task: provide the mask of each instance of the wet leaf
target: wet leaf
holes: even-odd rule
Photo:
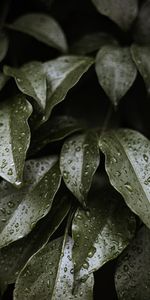
[[[94,62],[92,58],[87,57],[71,56],[63,56],[58,58],[45,63],[44,62],[45,71],[47,75],[47,81],[48,89],[47,102],[45,111],[45,115],[43,118],[43,122],[48,120],[49,117],[53,108],[64,99],[69,90],[78,82],[81,77],[89,68],[93,63]]]
[[[92,0],[93,3],[96,7],[99,12],[104,15],[108,17],[118,25],[124,30],[127,31],[131,26],[137,15],[138,11],[138,1],[136,0],[123,0],[125,1],[119,0],[116,1],[112,0]]]
[[[75,214],[72,226],[72,233],[74,242],[73,253],[73,257],[75,265],[75,271],[77,280],[84,278],[101,267],[107,262],[117,257],[123,250],[128,244],[130,240],[134,235],[136,222],[134,216],[125,204],[121,196],[114,190],[109,188],[105,189],[98,188],[94,193],[92,192],[89,197],[87,206],[87,210],[79,208]]]
[[[103,134],[100,139],[100,147],[102,151],[105,155],[105,167],[109,177],[111,183],[122,195],[126,203],[133,212],[138,215],[145,224],[150,228],[150,177],[149,173],[150,167],[150,143],[148,139],[138,132],[133,130],[125,129],[119,129],[110,131]]]
[[[9,42],[7,35],[3,32],[1,30],[0,35],[0,62],[4,59],[6,55],[8,50]]]
[[[131,50],[132,56],[135,63],[140,73],[143,78],[149,95],[150,95],[150,47],[148,46],[132,45]]]
[[[45,300],[50,299],[60,299],[64,300],[68,299],[73,300],[77,299],[88,300],[92,300],[93,276],[89,277],[87,281],[81,284],[82,285],[78,290],[76,295],[72,295],[73,285],[73,271],[72,250],[73,242],[71,238],[67,236],[63,238],[61,237],[51,242],[36,254],[32,258],[27,264],[20,274],[18,278],[16,283],[16,287],[14,293],[14,300],[18,300],[21,298],[22,300],[41,299]]]
[[[34,98],[37,102],[39,106],[42,110],[44,110],[46,105],[46,77],[42,63],[36,61],[34,62],[30,62],[17,69],[18,68],[12,68],[8,66],[4,66],[4,73],[9,76],[12,76],[15,80],[18,87],[21,92],[25,94]]]
[[[0,252],[0,285],[3,290],[9,284],[14,283],[19,273],[27,262],[29,258],[48,242],[49,239],[59,226],[66,216],[70,208],[70,202],[68,196],[61,197],[56,195],[56,199],[55,199],[51,210],[47,216],[39,222],[29,235],[13,243],[8,246],[1,249]]]
[[[46,44],[51,47],[58,49],[58,50],[63,52],[67,52],[67,44],[65,36],[59,24],[51,17],[45,14],[39,13],[31,13],[22,16],[17,19],[11,24],[8,27],[11,29],[19,31],[29,35]]]
[[[125,95],[132,85],[136,77],[137,73],[137,71],[134,63],[132,60],[129,48],[125,48],[117,46],[112,45],[109,45],[102,47],[98,53],[96,59],[96,71],[100,85],[101,85],[107,95],[115,106],[117,106],[121,98]]]
[[[29,126],[27,122],[32,112],[32,108],[30,104],[23,95],[19,95],[6,101],[0,103],[0,141],[1,139],[0,148],[0,176],[18,187],[21,184],[26,154],[30,141],[30,131]]]
[[[68,188],[80,202],[84,205],[86,205],[86,200],[88,192],[89,192],[92,181],[93,176],[97,169],[99,165],[100,159],[97,136],[94,132],[87,132],[87,133],[74,136],[65,141],[61,151],[60,160],[60,167],[63,178],[65,183]]]
[[[32,160],[26,162],[24,173],[24,186],[19,190],[13,187],[8,183],[4,181],[0,184],[0,216],[1,214],[0,223],[0,248],[1,248],[23,237],[29,233],[35,226],[38,221],[42,218],[50,211],[53,201],[55,195],[60,185],[61,177],[57,161],[57,157],[50,157]]]
[[[149,256],[150,250],[150,232],[148,228],[144,227],[140,229],[135,238],[128,247],[119,258],[118,264],[115,276],[115,283],[118,296],[118,300],[126,300],[130,299],[137,300],[137,299],[144,300],[149,300],[150,292],[150,260]]]

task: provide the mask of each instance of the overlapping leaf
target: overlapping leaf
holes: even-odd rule
[[[57,161],[57,157],[53,157],[43,158],[40,159],[27,161],[25,166],[24,179],[24,187],[18,190],[14,188],[7,182],[3,181],[0,186],[0,216],[1,214],[0,223],[0,246],[1,248],[8,245],[8,244],[21,238],[28,234],[34,227],[38,221],[46,215],[50,211],[53,201],[55,195],[59,187],[61,178],[59,168]]]
[[[145,227],[141,228],[136,237],[131,243],[129,247],[128,247],[120,257],[119,260],[115,276],[115,283],[118,296],[118,300],[126,300],[131,299],[136,300],[138,299],[149,300],[150,292],[150,260],[149,256],[150,250],[150,230]]]
[[[73,257],[75,265],[76,277],[78,280],[97,270],[105,263],[113,259],[119,255],[127,245],[134,234],[135,230],[135,220],[134,216],[127,207],[124,203],[122,197],[116,192],[112,189],[97,189],[97,191],[91,193],[88,203],[87,211],[80,208],[77,211],[74,218],[72,226],[72,231],[74,243],[73,252]]]
[[[64,144],[61,151],[60,162],[60,167],[63,178],[68,188],[80,202],[84,205],[86,205],[86,200],[88,192],[89,192],[93,176],[95,172],[99,165],[100,159],[98,147],[98,143],[97,136],[94,132],[87,132],[87,133],[74,136],[68,139]]]
[[[125,95],[132,85],[136,77],[137,73],[137,71],[134,63],[132,60],[129,48],[125,48],[117,46],[112,45],[109,45],[102,47],[98,53],[96,59],[96,71],[98,78],[100,84],[114,105],[117,106],[118,103],[121,98]]]
[[[88,300],[92,300],[93,278],[93,274],[88,278],[86,282],[82,283],[77,292],[77,294],[73,295],[73,286],[74,280],[73,276],[74,270],[73,271],[72,250],[73,242],[69,236],[62,238],[62,237],[55,240],[50,243],[41,250],[35,255],[32,258],[27,264],[20,274],[17,280],[14,295],[14,300],[30,300],[34,298],[35,300],[42,299],[60,299],[64,300],[68,299],[73,300],[77,299]]]
[[[9,42],[7,35],[3,32],[1,30],[0,35],[0,62],[4,59],[6,55],[8,50]]]
[[[100,139],[100,147],[105,155],[105,165],[111,184],[121,193],[130,209],[139,216],[144,223],[150,228],[150,176],[149,172],[150,168],[150,143],[148,139],[138,132],[131,130],[123,129],[109,131],[103,134]]]
[[[63,52],[67,52],[67,44],[65,36],[60,26],[57,22],[56,20],[49,16],[41,13],[31,13],[22,16],[17,19],[11,24],[9,26],[10,29],[13,29],[27,34],[46,44],[51,47],[55,48]]]
[[[150,44],[150,33],[149,35],[150,29],[150,17],[149,19],[150,11],[150,1],[148,0],[144,0],[146,1],[141,2],[140,10],[137,17],[136,21],[134,25],[133,36],[134,34],[134,39],[137,43],[142,44]]]
[[[0,176],[17,186],[21,184],[26,154],[30,141],[30,130],[27,122],[32,112],[32,108],[30,104],[23,95],[18,95],[13,98],[6,101],[0,103],[0,141],[1,139],[0,146]]]
[[[117,1],[111,0],[92,0],[93,3],[96,7],[99,12],[104,15],[108,17],[117,24],[124,30],[128,30],[131,26],[133,22],[137,15],[138,11],[138,1],[136,0],[115,0]]]

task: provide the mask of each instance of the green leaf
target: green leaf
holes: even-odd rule
[[[4,73],[0,72],[0,91],[1,91],[7,82],[8,81],[8,77],[3,74]]]
[[[44,110],[46,105],[46,89],[47,91],[46,82],[46,76],[42,63],[36,61],[34,62],[30,62],[17,69],[18,68],[12,68],[8,66],[4,66],[4,73],[9,76],[12,76],[15,80],[18,87],[21,92],[29,96],[30,96],[36,100],[39,106],[42,110]]]
[[[30,259],[25,267],[21,272],[17,280],[15,289],[14,294],[14,300],[27,300],[36,299],[34,300],[43,299],[49,299],[53,300],[58,299],[64,300],[68,299],[73,300],[77,299],[88,300],[92,300],[93,279],[93,275],[89,277],[87,281],[82,283],[79,289],[75,295],[72,294],[73,286],[73,272],[72,250],[73,242],[71,238],[65,235],[64,239],[61,237],[53,241],[47,245]]]
[[[0,62],[4,59],[6,55],[8,50],[9,42],[7,35],[3,32],[1,30],[0,35]]]
[[[117,106],[121,98],[125,95],[132,85],[136,77],[137,73],[137,71],[135,65],[132,60],[129,48],[125,48],[117,46],[112,45],[109,45],[102,47],[98,53],[96,59],[96,71],[100,85],[101,85],[107,95],[115,106]]]
[[[126,300],[131,299],[135,300],[139,299],[144,300],[149,300],[150,294],[150,260],[149,256],[150,252],[150,231],[146,227],[142,227],[135,238],[131,243],[127,249],[122,254],[119,259],[115,276],[115,283],[118,296],[118,300]]]
[[[15,30],[22,32],[29,35],[46,44],[51,47],[58,49],[58,50],[63,52],[67,52],[67,44],[65,36],[60,26],[55,19],[45,14],[39,13],[32,13],[21,16],[17,19],[11,24],[8,25],[9,28]]]
[[[73,257],[75,265],[76,278],[80,279],[99,269],[102,265],[118,256],[128,244],[130,240],[134,235],[136,222],[134,216],[128,208],[124,203],[122,198],[115,190],[111,189],[102,189],[98,188],[93,194],[93,191],[90,195],[86,211],[80,207],[75,214],[72,226],[72,233],[74,242],[73,253]]]
[[[113,21],[122,29],[126,31],[130,28],[137,15],[138,11],[138,1],[136,0],[116,0],[118,1],[110,0],[92,0],[93,3],[96,7],[99,12],[104,15],[108,17]]]
[[[119,129],[110,131],[103,134],[100,139],[100,148],[105,155],[105,167],[109,177],[111,183],[122,195],[126,203],[133,212],[138,215],[145,224],[150,228],[150,176],[149,172],[150,168],[150,143],[148,139],[138,132],[132,130],[126,129]]]
[[[143,78],[149,95],[150,95],[150,46],[144,46],[136,45],[132,45],[131,49],[132,57],[140,73]]]
[[[0,248],[8,245],[8,244],[21,238],[28,234],[34,227],[38,221],[42,218],[50,211],[53,201],[55,195],[60,185],[61,177],[57,161],[57,157],[50,157],[27,161],[25,166],[24,175],[24,186],[19,190],[13,187],[7,182],[3,181],[0,186],[0,208],[1,206],[0,215],[1,215],[0,222]]]
[[[94,62],[92,58],[87,57],[69,56],[63,56],[56,59],[44,63],[45,71],[47,75],[47,81],[48,89],[47,102],[45,111],[45,115],[43,118],[43,122],[47,121],[50,115],[53,108],[59,103],[64,100],[65,97],[69,90],[78,82],[81,77],[89,68]]]
[[[5,289],[8,284],[14,283],[19,273],[27,262],[29,258],[48,242],[49,239],[59,226],[66,216],[70,208],[69,196],[57,197],[57,195],[51,210],[47,216],[38,223],[31,233],[22,239],[19,240],[0,250],[0,284],[1,288]]]
[[[86,200],[88,192],[89,192],[92,181],[93,176],[99,166],[100,158],[98,146],[98,142],[97,135],[93,132],[87,132],[87,133],[74,136],[65,141],[61,151],[60,160],[60,167],[63,178],[67,187],[82,204],[86,206]]]
[[[30,141],[30,130],[27,121],[30,116],[32,112],[32,108],[30,104],[23,95],[18,95],[6,101],[0,103],[0,137],[1,141],[0,146],[0,176],[18,187],[21,184],[26,154]]]

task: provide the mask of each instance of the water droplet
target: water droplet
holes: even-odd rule
[[[133,190],[130,184],[128,183],[126,183],[125,186],[127,190],[131,193]]]
[[[147,155],[145,154],[144,153],[143,157],[146,163],[147,162],[148,162],[149,159]]]
[[[13,174],[13,170],[11,168],[9,169],[7,174],[11,176]]]
[[[65,170],[63,174],[63,175],[65,179],[68,179],[68,174]]]

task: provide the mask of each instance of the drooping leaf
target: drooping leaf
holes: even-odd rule
[[[47,121],[49,117],[54,106],[55,106],[64,99],[69,90],[78,82],[81,77],[89,68],[93,63],[94,62],[92,58],[87,57],[69,56],[63,56],[56,59],[44,63],[45,71],[47,75],[47,81],[48,89],[47,102],[45,111],[45,115],[43,118],[43,122]]]
[[[136,21],[134,25],[133,36],[134,36],[134,40],[139,44],[150,44],[150,17],[149,19],[150,11],[150,1],[148,0],[146,0],[140,3],[143,5],[141,5],[140,10],[137,17]]]
[[[93,176],[97,169],[99,165],[100,159],[97,136],[94,132],[87,132],[87,133],[74,136],[66,140],[62,148],[60,158],[60,167],[63,178],[67,187],[82,204],[86,206],[86,200],[88,192],[89,192],[92,181]]]
[[[143,78],[149,95],[150,95],[150,46],[146,46],[134,45],[131,47],[131,51],[133,59],[140,73]]]
[[[48,144],[57,141],[61,140],[75,132],[79,131],[83,128],[82,124],[80,124],[79,120],[77,120],[71,117],[72,116],[68,116],[62,115],[64,116],[58,116],[54,117],[46,122],[34,132],[33,140],[31,142],[30,149],[29,153],[33,155],[35,153],[39,151],[43,148]]]
[[[100,85],[101,85],[107,95],[115,106],[117,106],[121,98],[125,95],[132,85],[136,77],[137,73],[137,71],[134,63],[132,60],[129,48],[125,48],[117,46],[112,45],[109,45],[102,47],[98,53],[96,59],[96,71]]]
[[[72,250],[73,242],[69,236],[62,238],[62,237],[55,240],[50,243],[37,253],[32,258],[21,272],[17,280],[15,289],[14,294],[14,300],[27,300],[36,299],[34,300],[43,299],[60,299],[64,300],[68,299],[73,300],[77,299],[88,300],[92,300],[93,279],[93,275],[88,278],[86,282],[82,283],[80,287],[75,295],[72,294],[73,288],[73,271]]]
[[[149,255],[150,251],[150,231],[147,227],[142,227],[139,231],[134,239],[129,246],[122,254],[119,259],[117,268],[115,276],[115,283],[118,296],[118,300],[126,300],[130,299],[137,300],[137,299],[142,300],[149,300],[150,294],[150,259]]]
[[[25,166],[24,177],[24,186],[19,190],[13,187],[7,182],[3,181],[0,186],[0,208],[1,206],[0,215],[1,215],[0,222],[0,248],[1,248],[23,237],[29,233],[34,227],[38,221],[42,218],[50,211],[53,201],[55,195],[60,185],[61,177],[57,161],[57,157],[53,157],[44,158],[33,160],[27,161]]]
[[[30,35],[40,41],[46,44],[51,47],[58,49],[58,50],[63,52],[67,52],[67,44],[65,36],[59,24],[51,17],[45,14],[39,13],[30,13],[20,17],[17,19],[11,24],[9,26],[10,29],[16,30],[24,33]]]
[[[80,279],[99,269],[102,265],[118,256],[128,244],[130,240],[133,236],[135,231],[135,217],[124,203],[122,198],[115,190],[111,189],[102,189],[98,188],[94,193],[92,192],[88,200],[87,210],[79,208],[75,214],[72,226],[72,233],[74,242],[73,253],[73,258],[75,266],[76,279]]]
[[[5,76],[1,71],[0,74],[0,92],[2,90],[8,80],[8,76]]]
[[[0,62],[4,59],[6,55],[8,50],[9,42],[7,35],[3,32],[1,30],[0,35]]]
[[[4,67],[4,73],[9,76],[12,76],[15,80],[18,87],[21,92],[29,96],[30,96],[36,100],[39,106],[42,110],[44,110],[46,105],[46,88],[47,90],[46,83],[46,76],[42,63],[35,61],[34,62],[30,62],[17,69],[18,68],[14,68],[7,66]]]
[[[100,148],[105,155],[105,167],[109,177],[111,183],[122,195],[126,203],[133,212],[138,215],[145,224],[150,228],[150,176],[149,172],[150,168],[150,143],[148,139],[138,132],[133,130],[125,129],[119,129],[110,131],[103,134],[100,139]]]
[[[111,0],[92,0],[93,3],[96,7],[99,12],[104,15],[108,17],[123,29],[123,30],[127,31],[131,26],[137,15],[138,11],[138,1],[136,0],[115,0],[117,1]]]
[[[26,99],[24,95],[18,95],[7,101],[0,102],[0,141],[1,139],[0,148],[0,176],[18,187],[21,184],[26,154],[30,141],[30,130],[27,122],[32,112],[32,108],[30,104]]]
[[[19,273],[27,262],[29,258],[48,242],[48,240],[56,230],[59,226],[66,216],[70,208],[70,202],[68,196],[61,197],[56,195],[56,198],[53,205],[51,210],[47,216],[38,223],[31,233],[22,239],[19,240],[0,250],[0,283],[1,291],[5,289],[8,284],[14,283]]]

